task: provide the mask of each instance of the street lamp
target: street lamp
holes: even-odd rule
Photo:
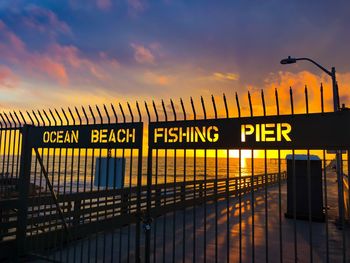
[[[283,65],[295,63],[300,60],[305,60],[311,62],[332,78],[333,98],[334,112],[340,110],[339,96],[337,83],[336,78],[336,74],[335,67],[332,67],[330,71],[325,68],[313,60],[309,58],[293,58],[289,55],[288,58],[283,59],[279,62]],[[340,171],[341,165],[341,160],[342,156],[340,151],[336,151],[337,174],[338,188],[338,204],[339,218],[340,222],[342,222],[343,216],[343,197],[342,176],[342,172]]]
[[[293,58],[290,56],[288,56],[288,58],[283,59],[279,62],[283,65],[287,64],[291,64],[295,63],[300,60],[305,60],[310,62],[317,66],[319,68],[332,78],[333,96],[334,111],[338,111],[340,108],[339,100],[339,96],[336,78],[336,74],[335,67],[332,67],[331,71],[328,70],[313,60],[308,58]]]

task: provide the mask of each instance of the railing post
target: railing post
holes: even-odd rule
[[[145,240],[145,263],[150,263],[151,245],[151,219],[152,191],[151,187],[152,183],[152,149],[149,145],[148,149],[147,164],[147,201],[146,218],[144,218],[144,222]]]
[[[185,182],[181,184],[181,201],[184,202],[185,202],[186,197],[185,196],[185,186],[186,188],[185,184],[187,184]]]
[[[121,195],[121,213],[122,215],[128,213],[128,205],[129,193],[127,192],[123,192]]]
[[[155,207],[157,208],[161,206],[161,190],[160,188],[156,188],[155,195]]]
[[[75,226],[80,224],[81,207],[81,200],[79,199],[74,201],[74,210],[73,223]]]
[[[22,142],[20,168],[18,188],[19,188],[19,202],[18,211],[17,230],[16,234],[17,250],[17,257],[24,255],[26,251],[26,244],[25,244],[27,224],[28,204],[28,199],[30,179],[30,174],[32,154],[32,148],[30,142],[30,131],[31,125],[24,125],[21,131],[22,133]]]

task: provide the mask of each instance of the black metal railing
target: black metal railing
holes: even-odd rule
[[[292,88],[289,94],[290,114],[281,116],[277,89],[274,95],[276,112],[268,117],[264,92],[261,92],[261,115],[256,117],[257,106],[248,92],[248,107],[243,107],[236,93],[234,108],[224,94],[221,99],[211,96],[211,112],[202,97],[197,101],[189,99],[189,108],[181,98],[177,106],[172,99],[168,105],[162,100],[160,104],[146,102],[142,112],[137,102],[133,108],[128,102],[126,112],[121,104],[99,107],[86,107],[63,110],[0,113],[0,260],[40,259],[63,262],[77,261],[144,262],[173,261],[212,262],[284,261],[335,262],[349,259],[349,251],[346,245],[350,237],[347,222],[349,214],[349,178],[336,182],[340,170],[334,170],[327,154],[327,149],[347,151],[350,147],[347,128],[334,130],[335,126],[349,121],[350,115],[345,110],[334,113],[324,112],[323,89],[321,85],[319,113],[309,114],[309,94],[305,87],[305,114],[294,114],[295,103]],[[297,171],[299,154],[304,154],[304,175]],[[321,209],[321,224],[314,224],[315,208]],[[284,158],[287,153],[291,155],[289,168]],[[313,154],[321,157],[315,168]],[[303,220],[298,220],[303,207]],[[331,235],[335,243],[330,245]],[[314,196],[320,197],[316,204]]]

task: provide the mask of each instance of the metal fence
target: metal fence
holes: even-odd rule
[[[350,257],[347,247],[349,238],[348,216],[349,202],[348,155],[341,168],[334,170],[335,162],[327,159],[327,150],[342,150],[349,155],[350,142],[348,138],[350,114],[345,109],[335,113],[324,112],[323,86],[320,87],[320,112],[310,114],[308,92],[305,88],[305,114],[294,114],[294,101],[292,89],[290,89],[290,114],[281,116],[277,89],[275,93],[275,115],[267,116],[264,95],[261,91],[262,116],[254,116],[255,106],[248,92],[248,116],[244,116],[237,93],[234,102],[228,101],[224,95],[220,101],[224,114],[220,116],[217,98],[211,97],[211,115],[203,97],[197,103],[191,98],[189,112],[182,98],[177,106],[171,99],[169,104],[145,104],[142,111],[137,102],[134,108],[128,103],[126,112],[121,104],[92,108],[41,111],[0,113],[0,168],[1,172],[0,197],[0,259],[5,260],[43,260],[58,262],[252,262],[347,262]],[[313,155],[317,155],[321,158],[315,169]],[[299,177],[299,164],[304,167],[304,177]],[[298,154],[304,154],[304,161],[300,162]],[[285,160],[286,151],[291,155]],[[143,118],[148,121],[144,127]]]

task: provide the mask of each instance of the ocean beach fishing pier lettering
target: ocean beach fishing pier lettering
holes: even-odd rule
[[[241,140],[242,142],[246,142],[246,137],[251,135],[254,136],[255,134],[255,141],[258,142],[275,142],[275,141],[279,142],[284,140],[285,141],[291,141],[291,139],[289,135],[292,129],[292,128],[291,124],[287,123],[268,123],[264,124],[242,124],[241,127]]]
[[[119,123],[115,124],[99,124],[75,126],[58,126],[36,127],[32,127],[31,131],[34,135],[35,140],[32,141],[33,146],[37,147],[58,148],[128,148],[141,146],[142,142],[143,127],[142,123]]]

